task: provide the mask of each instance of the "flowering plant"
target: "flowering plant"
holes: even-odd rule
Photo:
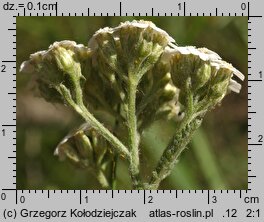
[[[62,103],[71,108],[85,120],[84,124],[69,134],[60,142],[55,150],[55,154],[61,159],[66,159],[72,162],[77,167],[88,169],[95,174],[103,189],[114,189],[114,174],[113,164],[117,157],[127,160],[133,189],[158,189],[160,182],[170,174],[182,152],[190,141],[194,132],[201,124],[206,113],[216,107],[228,93],[232,91],[239,93],[241,86],[233,77],[244,80],[244,76],[230,64],[222,60],[220,56],[205,48],[198,48],[191,46],[183,47],[177,46],[173,38],[152,23],[143,20],[121,23],[118,27],[100,29],[95,33],[86,46],[67,40],[53,43],[47,51],[41,51],[31,55],[29,60],[22,63],[20,71],[33,74],[41,96],[51,102]],[[140,138],[145,129],[155,121],[161,119],[172,119],[178,123],[178,127],[152,173],[146,182],[142,180],[140,169]],[[98,118],[94,115],[98,110],[110,115],[115,121],[109,123]]]

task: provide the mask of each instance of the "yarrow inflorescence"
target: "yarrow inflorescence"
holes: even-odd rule
[[[207,111],[212,110],[231,91],[239,93],[242,87],[234,77],[243,81],[245,76],[230,64],[221,59],[219,55],[206,48],[197,48],[193,46],[178,46],[173,38],[166,32],[151,22],[142,20],[138,21],[125,22],[116,27],[99,29],[90,39],[87,46],[67,40],[53,43],[49,49],[32,54],[29,60],[21,64],[20,72],[29,73],[33,75],[42,97],[48,101],[62,103],[76,111],[86,121],[85,125],[67,136],[58,146],[55,153],[62,159],[66,158],[77,166],[94,170],[98,180],[104,188],[113,188],[107,176],[111,163],[116,155],[127,160],[134,189],[148,189],[157,188],[161,180],[169,174],[180,154],[191,139],[192,131],[196,130]],[[175,135],[158,164],[158,168],[152,172],[154,176],[148,183],[142,180],[140,172],[140,138],[144,130],[158,119],[173,119],[177,121],[178,129],[174,134],[189,135],[175,143],[175,138],[180,138]],[[94,117],[99,110],[108,114],[114,121],[106,123]]]

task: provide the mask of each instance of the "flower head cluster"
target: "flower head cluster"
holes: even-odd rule
[[[136,113],[139,126],[144,128],[157,119],[165,116],[170,117],[177,116],[181,110],[181,106],[186,107],[188,101],[187,97],[191,93],[195,103],[206,104],[206,109],[211,108],[218,104],[228,92],[233,91],[238,93],[242,86],[233,79],[233,75],[243,80],[244,76],[230,64],[222,60],[219,55],[205,48],[196,48],[192,46],[182,47],[175,45],[175,41],[168,33],[149,22],[140,20],[140,21],[125,22],[114,28],[107,27],[99,30],[93,35],[87,46],[79,45],[72,41],[55,42],[45,51],[41,51],[31,55],[29,60],[22,63],[20,71],[34,73],[42,96],[46,99],[52,101],[63,101],[71,99],[77,104],[83,103],[93,110],[103,110],[122,120],[126,120],[125,110],[127,109],[128,89],[130,84],[137,88],[136,101]]]
[[[55,153],[61,159],[66,159],[81,168],[92,168],[96,173],[98,180],[105,188],[110,186],[106,173],[113,172],[117,154],[125,158],[130,164],[130,173],[134,188],[141,188],[142,184],[140,177],[139,156],[140,136],[143,130],[159,118],[172,118],[178,121],[176,134],[162,156],[151,181],[157,186],[170,172],[180,153],[185,148],[193,133],[200,124],[205,113],[213,108],[222,101],[226,94],[232,91],[239,93],[242,87],[233,77],[244,81],[244,75],[227,62],[223,61],[219,55],[205,48],[197,48],[192,46],[182,47],[176,45],[174,39],[163,30],[157,27],[152,22],[140,21],[125,22],[114,28],[107,27],[97,31],[89,41],[87,46],[79,45],[72,41],[55,42],[47,50],[38,52],[31,55],[29,60],[22,63],[20,71],[33,74],[42,97],[49,101],[65,103],[85,119],[87,123],[66,136],[56,148]],[[95,111],[100,111],[101,117],[100,121],[96,118],[98,113]],[[112,176],[111,187],[114,183],[114,172]]]
[[[111,155],[111,152],[109,152],[109,145],[104,138],[97,133],[89,124],[86,123],[81,125],[78,129],[74,130],[62,139],[62,140],[57,146],[55,150],[54,154],[58,156],[61,161],[66,159],[78,167],[83,168],[95,168],[107,163],[103,160],[106,155]]]
[[[116,73],[116,78],[119,78],[125,81],[130,81],[127,79],[134,79],[134,81],[139,82],[141,78],[146,72],[152,68],[157,61],[167,45],[171,44],[175,41],[166,32],[156,27],[153,23],[144,21],[134,21],[122,23],[118,27],[112,28],[106,28],[98,30],[90,40],[87,46],[96,52],[94,55],[94,63],[98,65],[98,69],[104,72],[109,69]]]
[[[31,73],[35,75],[38,86],[42,96],[49,101],[63,101],[66,99],[62,97],[62,90],[66,88],[68,90],[69,96],[76,100],[78,96],[78,92],[77,87],[81,88],[81,81],[85,79],[81,72],[80,59],[88,56],[90,52],[82,45],[78,45],[74,42],[65,40],[66,41],[56,42],[51,45],[48,50],[35,53],[30,56],[30,60],[23,62],[20,68],[21,72]]]
[[[191,46],[186,47],[175,47],[174,49],[166,48],[162,59],[169,62],[171,69],[170,71],[174,85],[180,90],[179,96],[179,100],[182,105],[186,106],[188,93],[192,93],[195,103],[207,103],[206,108],[212,108],[221,101],[228,92],[232,91],[239,93],[242,86],[233,79],[233,75],[242,80],[244,80],[244,75],[236,69],[230,64],[222,60],[220,56],[214,52],[205,48],[198,48]]]

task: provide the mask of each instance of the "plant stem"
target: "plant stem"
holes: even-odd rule
[[[130,157],[129,151],[127,149],[118,138],[113,135],[107,128],[103,126],[103,124],[98,121],[86,108],[87,107],[82,107],[82,109],[75,109],[86,121],[90,123],[93,128],[97,131],[114,147],[115,147],[120,154],[125,156],[125,158],[129,159]]]
[[[127,120],[129,141],[128,142],[130,150],[131,157],[130,164],[130,170],[133,186],[134,189],[138,189],[140,185],[139,164],[139,151],[138,146],[139,142],[137,132],[137,128],[136,107],[136,90],[137,86],[136,81],[132,81],[133,79],[129,81],[128,88],[128,99],[127,116]]]
[[[102,170],[101,169],[97,169],[95,173],[96,175],[96,177],[98,181],[104,190],[105,189],[109,189],[110,187],[108,182]]]
[[[131,156],[128,150],[118,138],[114,136],[111,132],[90,113],[83,104],[81,101],[81,104],[76,104],[72,99],[70,93],[65,86],[61,84],[60,87],[60,91],[62,94],[64,98],[70,107],[72,108],[80,115],[99,133],[114,147],[112,148],[116,148],[117,151],[127,159],[130,160]]]
[[[160,159],[156,168],[152,173],[152,176],[149,185],[148,189],[157,189],[161,181],[167,177],[171,172],[175,165],[180,155],[186,147],[190,141],[195,130],[200,126],[201,122],[201,118],[193,118],[195,109],[194,104],[193,94],[190,87],[191,83],[191,79],[189,77],[186,82],[185,90],[186,92],[186,103],[185,116],[179,125],[174,135],[169,144],[164,151]]]
[[[113,160],[112,161],[111,168],[110,183],[111,189],[114,190],[116,189],[116,184],[117,186],[116,181],[117,183],[116,178],[117,180],[116,176],[117,164],[118,158],[117,154],[114,154]]]
[[[158,189],[160,182],[164,179],[170,174],[174,167],[180,155],[185,149],[187,145],[190,141],[193,135],[197,128],[201,125],[202,119],[196,118],[190,123],[185,125],[181,130],[176,133],[163,153],[158,164],[156,168],[152,173],[152,176],[149,184],[146,189]]]

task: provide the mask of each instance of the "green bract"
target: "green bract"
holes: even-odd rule
[[[179,156],[191,139],[194,132],[200,125],[206,113],[220,103],[227,94],[232,91],[239,93],[241,85],[233,79],[234,75],[244,81],[244,76],[230,64],[222,60],[219,55],[205,48],[198,48],[191,46],[183,47],[174,45],[175,40],[163,30],[157,27],[152,22],[140,21],[125,22],[114,28],[107,27],[99,30],[92,36],[87,46],[79,45],[72,41],[67,40],[53,43],[47,51],[41,51],[31,55],[29,60],[22,63],[20,71],[33,74],[42,97],[51,102],[62,102],[71,108],[82,117],[86,122],[82,127],[68,135],[58,145],[55,152],[61,159],[66,159],[79,167],[92,169],[103,188],[114,188],[116,159],[120,157],[128,161],[133,189],[157,189],[160,183],[171,171],[176,163]],[[156,120],[161,118],[176,120],[178,128],[161,157],[149,181],[145,182],[141,179],[140,156],[140,138],[144,130]],[[98,113],[105,114],[99,120],[95,117]]]

